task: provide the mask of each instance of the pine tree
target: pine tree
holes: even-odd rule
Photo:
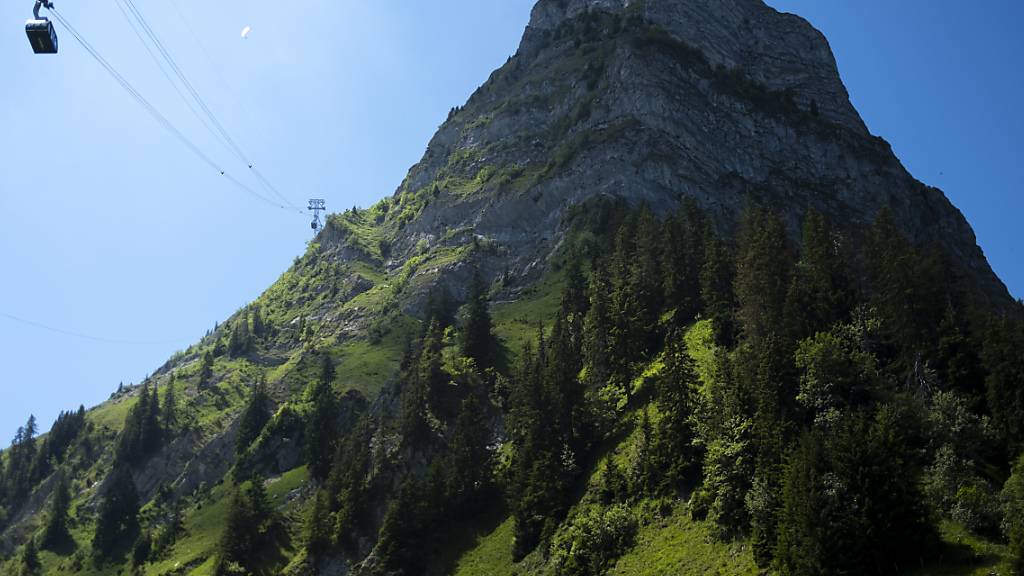
[[[811,210],[806,214],[803,225],[800,255],[786,297],[785,314],[787,334],[791,340],[798,341],[830,328],[836,324],[847,320],[853,304],[852,275],[848,269],[841,239],[831,228],[827,220],[818,212]]]
[[[115,454],[118,463],[138,464],[151,455],[161,447],[163,438],[163,432],[157,387],[150,388],[149,383],[144,383],[138,395],[138,402],[131,409],[126,417],[124,426],[119,436]]]
[[[1024,450],[1024,420],[1021,416],[1024,412],[1024,356],[1021,352],[1024,348],[1024,321],[1010,316],[991,321],[985,336],[982,356],[987,374],[985,382],[987,404],[992,417],[992,424],[1007,454],[1014,455]]]
[[[428,327],[432,321],[436,321],[440,330],[443,331],[454,324],[456,306],[452,299],[451,294],[445,286],[438,284],[429,292],[426,307],[426,311],[424,315],[424,328]]]
[[[109,558],[121,546],[132,541],[138,529],[138,521],[139,501],[134,481],[130,470],[127,466],[119,465],[112,472],[106,483],[105,494],[100,506],[92,544],[93,552],[100,558]]]
[[[713,319],[718,343],[724,345],[731,345],[735,336],[734,319],[734,297],[733,286],[734,270],[731,255],[726,245],[717,238],[711,225],[706,224],[703,241],[704,253],[700,274],[701,298],[704,315]]]
[[[251,573],[260,565],[260,559],[266,557],[268,547],[273,543],[277,522],[277,515],[270,503],[262,478],[256,477],[237,489],[229,510],[220,541],[216,574]]]
[[[42,566],[38,554],[38,550],[34,538],[29,538],[22,550],[18,563],[18,576],[36,576],[41,573]]]
[[[888,210],[882,210],[867,235],[864,245],[864,254],[870,287],[870,301],[884,321],[883,326],[887,344],[896,351],[895,371],[902,374],[910,372],[917,361],[915,357],[932,343],[948,297],[945,289],[950,275],[944,268],[944,264],[934,251],[922,251],[913,246],[897,228]]]
[[[984,402],[985,386],[985,376],[980,357],[973,342],[971,341],[966,324],[962,318],[962,314],[951,300],[947,304],[945,314],[939,326],[934,362],[934,367],[947,388],[955,390],[969,398],[975,407],[981,408]]]
[[[666,340],[665,353],[665,369],[658,381],[656,401],[661,417],[658,423],[653,449],[655,464],[661,473],[662,488],[678,490],[695,484],[699,473],[699,465],[702,455],[694,442],[696,437],[693,425],[699,384],[693,361],[687,349],[681,332],[672,332]]]
[[[1013,466],[1012,473],[1005,483],[1001,494],[1003,503],[1003,515],[1002,530],[1009,543],[1009,549],[1013,570],[1018,574],[1024,574],[1024,454],[1020,454]]]
[[[305,549],[313,558],[325,552],[330,548],[332,541],[331,531],[332,525],[331,521],[330,496],[326,490],[319,488],[310,500],[309,509],[305,517],[304,528]]]
[[[231,357],[238,357],[248,353],[251,347],[251,338],[249,328],[249,320],[247,311],[243,311],[234,321],[228,342],[227,351]]]
[[[734,284],[738,307],[736,317],[743,337],[748,341],[764,339],[770,333],[781,329],[791,266],[790,251],[783,224],[776,216],[765,212],[754,204],[747,208],[743,217],[738,240],[738,252]]]
[[[335,451],[335,441],[337,437],[337,403],[332,384],[335,373],[332,359],[326,353],[322,359],[321,374],[310,391],[309,398],[311,408],[306,421],[305,436],[305,456],[312,477],[319,481],[325,480],[330,472],[331,461]]]
[[[610,363],[609,338],[610,324],[608,299],[610,288],[607,277],[606,269],[600,265],[595,265],[590,288],[590,306],[585,318],[584,327],[583,355],[586,368],[586,387],[592,389],[597,389],[609,383],[611,368]]]
[[[163,428],[165,438],[170,438],[178,428],[178,408],[175,394],[176,378],[172,377],[164,394],[164,398],[161,411],[163,419]]]
[[[209,349],[202,354],[200,368],[198,376],[198,384],[200,388],[209,385],[213,376],[214,354]]]
[[[491,447],[491,432],[486,420],[484,407],[475,394],[471,394],[463,401],[455,426],[454,432],[449,443],[445,467],[446,500],[461,511],[471,512],[479,509],[483,496],[487,494],[492,486],[493,478],[494,453]]]
[[[489,310],[489,299],[487,293],[487,288],[479,272],[475,272],[470,288],[466,313],[466,318],[462,332],[462,355],[475,361],[477,365],[481,370],[492,367],[494,363],[497,346],[492,330],[492,323]]]
[[[49,512],[43,533],[42,546],[50,548],[57,547],[71,538],[68,528],[70,497],[68,481],[63,472],[58,472],[54,485]]]
[[[561,309],[566,319],[567,325],[573,344],[573,349],[578,353],[583,347],[584,322],[590,306],[587,281],[583,273],[579,256],[576,251],[571,251],[566,259],[565,272],[565,286],[562,293],[561,302]]]
[[[681,324],[693,319],[700,309],[700,269],[704,256],[703,236],[705,227],[705,217],[691,197],[686,197],[681,204],[679,211],[665,221],[662,233],[662,243],[661,268],[663,272],[663,290],[667,307],[676,309],[676,321]]]
[[[271,417],[271,411],[270,398],[266,391],[265,382],[261,379],[255,386],[248,402],[240,417],[236,442],[236,454],[241,454],[256,440]]]

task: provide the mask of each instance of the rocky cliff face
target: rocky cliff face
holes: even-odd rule
[[[988,265],[967,222],[939,190],[923,185],[907,173],[884,140],[871,136],[849,100],[826,39],[800,17],[777,12],[758,0],[539,0],[518,51],[436,132],[422,161],[412,168],[395,198],[436,187],[426,207],[398,236],[395,253],[408,256],[455,230],[467,230],[504,248],[478,264],[494,272],[506,267],[521,273],[536,268],[557,243],[563,210],[596,195],[618,196],[662,210],[691,195],[725,227],[750,199],[781,213],[795,235],[803,212],[812,207],[853,231],[872,221],[881,208],[890,207],[903,231],[920,244],[938,243],[981,282],[997,301],[1008,295]]]

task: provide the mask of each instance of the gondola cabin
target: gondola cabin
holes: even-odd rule
[[[36,54],[56,54],[58,51],[58,41],[54,26],[48,19],[43,18],[39,19],[31,19],[26,22],[26,33],[29,39],[33,49]]]

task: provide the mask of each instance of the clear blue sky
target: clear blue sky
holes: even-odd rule
[[[60,333],[0,317],[0,443],[34,412],[47,429],[59,410],[99,403],[121,382],[137,381],[265,289],[303,249],[310,232],[307,219],[267,206],[237,191],[168,135],[61,29],[61,55],[33,56],[21,27],[32,0],[13,0],[0,5],[0,252],[0,312],[78,335]],[[461,104],[516,49],[532,0],[359,1],[339,0],[284,3],[271,0],[135,0],[199,92],[256,165],[295,204],[322,196],[334,210],[369,204],[393,192],[451,106]],[[772,6],[805,16],[829,37],[854,102],[873,132],[885,137],[915,176],[944,190],[969,219],[995,269],[1018,297],[1024,294],[1024,271],[1015,259],[1024,235],[1011,219],[1022,215],[1019,136],[1024,128],[1024,90],[1015,72],[1024,44],[1015,31],[1024,11],[1016,2],[987,2],[984,13],[953,1],[836,2],[773,0]],[[67,2],[57,7],[152,103],[228,170],[256,186],[245,169],[200,126],[159,72],[113,2]],[[177,6],[206,49],[198,44],[173,6]],[[247,41],[239,37],[245,25],[253,26]]]

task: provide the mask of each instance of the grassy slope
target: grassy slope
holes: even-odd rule
[[[747,542],[720,543],[712,540],[707,523],[691,520],[683,502],[674,502],[670,516],[648,514],[658,503],[643,500],[632,507],[642,521],[633,547],[618,560],[608,573],[625,576],[647,574],[756,574]],[[164,558],[145,566],[144,575],[163,575],[185,569],[185,574],[212,575],[214,558],[232,492],[227,484],[218,484],[198,503],[193,503],[185,510],[185,532]],[[374,343],[364,340],[323,342],[338,361],[338,384],[341,389],[358,389],[372,399],[400,362],[406,336],[419,326],[414,319],[398,315],[387,332]],[[515,301],[497,303],[493,308],[494,327],[511,361],[526,341],[535,340],[539,323],[552,319],[558,306],[563,274],[556,271],[547,275]],[[1008,574],[1005,547],[983,540],[946,521],[941,526],[944,547],[929,564],[911,573],[915,576],[966,574]],[[550,573],[541,553],[534,553],[518,564],[512,562],[513,523],[509,517],[481,536],[456,561],[453,573],[463,576],[505,576]],[[221,358],[215,367],[221,381],[185,411],[201,430],[213,431],[225,414],[241,409],[248,384],[262,371],[246,361]],[[270,481],[267,490],[285,517],[290,544],[280,551],[284,563],[296,554],[299,541],[301,498],[289,499],[289,493],[305,484],[309,476],[303,466]],[[120,573],[124,565],[97,568],[88,561],[88,550],[94,525],[85,522],[71,528],[79,550],[77,560],[71,548],[60,555],[42,550],[43,574],[69,573],[77,562],[81,574],[100,576]],[[710,323],[698,322],[686,335],[688,346],[704,385],[715,379]],[[108,401],[87,413],[90,422],[116,433],[137,396],[131,395]],[[301,365],[302,349],[296,350],[287,362],[265,373],[271,381],[290,375],[304,380],[310,367]],[[605,449],[624,466],[636,434],[630,434]],[[599,468],[592,462],[587,484],[592,489],[600,480]],[[657,359],[637,382],[638,387],[661,367]],[[634,418],[641,407],[634,406],[623,415],[623,421]],[[75,506],[84,505],[84,497],[76,498]],[[588,491],[581,489],[581,501],[586,500]],[[372,279],[383,288],[380,278]]]

